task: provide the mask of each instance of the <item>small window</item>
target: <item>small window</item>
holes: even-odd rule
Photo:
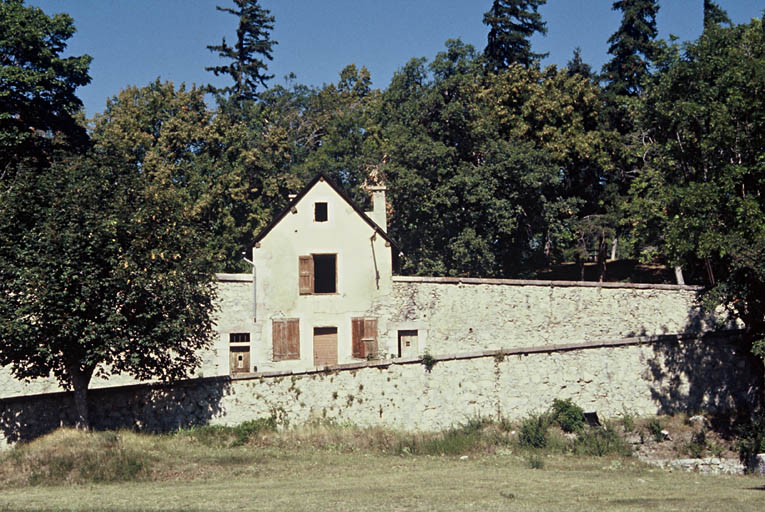
[[[328,208],[326,202],[315,202],[315,214],[314,218],[316,222],[326,222],[328,219]]]
[[[230,343],[234,344],[237,343],[250,343],[250,333],[230,333]]]
[[[418,355],[418,330],[398,330],[398,357],[414,357]]]

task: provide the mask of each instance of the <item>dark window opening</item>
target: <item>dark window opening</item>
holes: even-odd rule
[[[314,293],[336,293],[336,254],[313,254],[314,274]]]
[[[315,222],[326,222],[328,219],[328,208],[326,202],[316,202],[315,205]]]
[[[246,343],[250,342],[250,333],[230,333],[230,343]]]

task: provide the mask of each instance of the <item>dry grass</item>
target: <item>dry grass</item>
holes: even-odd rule
[[[411,435],[380,428],[361,428],[340,425],[314,424],[282,432],[253,428],[244,444],[234,429],[217,428],[186,431],[173,435],[154,436],[125,432],[85,433],[63,429],[0,455],[0,510],[150,511],[165,510],[466,510],[687,510],[760,510],[765,496],[765,480],[749,477],[704,476],[651,469],[630,456],[581,457],[565,452],[522,450],[508,426],[477,420],[444,433]]]

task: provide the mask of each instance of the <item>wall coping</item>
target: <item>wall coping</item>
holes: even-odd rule
[[[621,288],[638,289],[675,290],[702,291],[704,286],[690,285],[639,283],[608,282],[574,281],[531,280],[515,279],[483,278],[457,277],[398,276],[392,276],[393,282],[408,283],[453,284],[474,284],[528,286],[563,287]]]
[[[252,282],[252,274],[236,273],[238,274],[228,273],[216,273],[215,276],[217,281],[222,282]]]

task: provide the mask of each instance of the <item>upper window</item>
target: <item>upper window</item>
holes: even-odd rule
[[[314,220],[317,222],[326,222],[328,219],[328,207],[326,202],[316,202],[314,206]]]
[[[336,254],[315,254],[308,256],[299,256],[299,292],[301,295],[314,294],[327,294],[336,293],[337,289]]]

